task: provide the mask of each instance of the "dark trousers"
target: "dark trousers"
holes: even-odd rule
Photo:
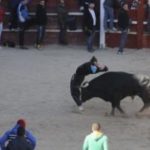
[[[128,29],[121,29],[121,35],[120,39],[119,50],[117,51],[122,52],[123,52],[123,50],[127,41],[128,31]]]
[[[93,29],[89,34],[87,38],[87,50],[89,50],[89,51],[93,49],[93,45],[95,34],[95,29]]]
[[[62,44],[67,44],[67,26],[63,24],[58,25],[60,26],[59,39],[59,43]]]
[[[37,45],[42,44],[43,40],[44,40],[45,30],[45,26],[39,25],[38,24],[37,30],[37,34],[36,43]]]
[[[27,20],[24,22],[23,23],[19,23],[19,46],[24,46],[24,36],[25,32],[30,26],[35,25],[35,18],[30,18],[32,19]]]

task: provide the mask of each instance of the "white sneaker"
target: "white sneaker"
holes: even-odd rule
[[[79,106],[79,111],[83,111],[84,110],[83,106]]]

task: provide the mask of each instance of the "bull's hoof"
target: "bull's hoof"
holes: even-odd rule
[[[104,116],[109,117],[114,117],[116,115],[112,115],[112,113],[105,112]]]
[[[141,112],[136,113],[136,117],[140,118],[145,117],[146,117],[150,118],[150,108],[146,108],[148,109],[145,109]]]

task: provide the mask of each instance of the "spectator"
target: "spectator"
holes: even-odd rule
[[[71,94],[75,102],[79,108],[79,110],[83,110],[82,104],[82,100],[80,98],[80,87],[82,83],[83,82],[85,77],[90,74],[94,74],[100,72],[106,71],[108,70],[107,66],[103,65],[100,66],[98,63],[98,62],[97,58],[93,56],[90,61],[85,63],[81,65],[77,68],[75,73],[72,77],[70,86],[71,90]]]
[[[33,148],[30,143],[26,140],[25,135],[25,129],[22,127],[18,127],[17,131],[17,135],[15,139],[9,142],[6,148],[6,150],[33,150]]]
[[[0,137],[0,146],[2,150],[5,150],[6,149],[6,145],[8,142],[13,140],[17,135],[17,131],[18,127],[21,127],[26,128],[26,123],[24,119],[19,119],[13,128],[5,132],[3,136]],[[36,138],[27,130],[25,130],[25,136],[27,140],[28,141],[30,142],[33,148],[34,149],[36,145]]]
[[[28,29],[32,24],[33,26],[34,21],[31,17],[30,19],[28,8],[27,9],[27,4],[28,4],[30,0],[22,0],[19,4],[17,10],[18,19],[19,25],[19,45],[21,49],[28,49],[28,48],[24,46],[24,34],[26,29]]]
[[[147,30],[149,34],[150,32],[150,0],[148,0],[147,3],[148,14],[147,25]]]
[[[109,29],[112,31],[116,31],[116,28],[114,26],[114,7],[113,9],[115,1],[113,0],[105,0],[104,3],[104,27],[105,31],[109,31]],[[108,22],[108,18],[109,20],[109,25]]]
[[[80,7],[81,12],[82,11],[86,11],[84,10],[88,9],[88,7],[89,3],[93,2],[94,4],[95,0],[78,0],[78,3]]]
[[[9,29],[11,30],[12,29],[16,29],[18,26],[17,11],[18,4],[23,0],[12,0],[14,1],[10,0],[8,2],[10,12],[9,23]]]
[[[96,13],[94,9],[95,5],[94,3],[90,3],[89,6],[89,7],[86,11],[85,9],[84,17],[84,21],[83,25],[84,23],[84,28],[85,32],[87,35],[87,50],[90,52],[96,51],[93,49],[93,45],[95,34],[95,32],[97,20]]]
[[[57,9],[58,17],[58,22],[60,30],[59,37],[59,44],[65,45],[69,44],[67,42],[67,20],[68,12],[65,6],[65,4],[64,0],[60,0],[60,4],[59,2]]]
[[[0,45],[1,43],[2,38],[1,40],[2,37],[3,25],[3,23],[5,12],[4,8],[1,3],[1,0],[0,1]]]
[[[37,6],[36,13],[37,30],[36,46],[36,48],[40,49],[38,48],[40,48],[42,43],[43,43],[44,36],[45,34],[45,30],[47,22],[47,18],[46,9],[45,0],[41,0]]]
[[[108,150],[108,137],[104,134],[102,133],[101,129],[101,125],[98,123],[93,123],[92,126],[92,133],[86,136],[83,144],[83,149],[81,150]]]
[[[118,54],[122,54],[123,52],[123,50],[127,41],[127,38],[129,26],[130,22],[128,13],[129,7],[127,3],[122,3],[122,5],[118,15],[118,25],[121,31],[121,35],[120,40],[119,49],[117,53]]]

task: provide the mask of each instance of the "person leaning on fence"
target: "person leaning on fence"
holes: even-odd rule
[[[82,150],[108,150],[108,138],[101,130],[101,125],[98,123],[93,123],[91,129],[92,129],[92,133],[91,133],[85,137]]]
[[[25,128],[21,127],[18,127],[17,131],[17,135],[14,140],[10,141],[6,147],[6,150],[33,150],[33,148],[31,144],[29,143],[25,137]]]
[[[18,127],[21,127],[26,128],[26,124],[25,120],[23,119],[19,119],[14,126],[14,127],[4,133],[0,138],[0,146],[2,150],[5,150],[6,148],[7,143],[15,139],[17,135],[17,131]],[[25,130],[25,136],[28,142],[31,143],[33,149],[35,148],[36,144],[36,138],[30,133],[32,132],[30,132],[26,129]]]

